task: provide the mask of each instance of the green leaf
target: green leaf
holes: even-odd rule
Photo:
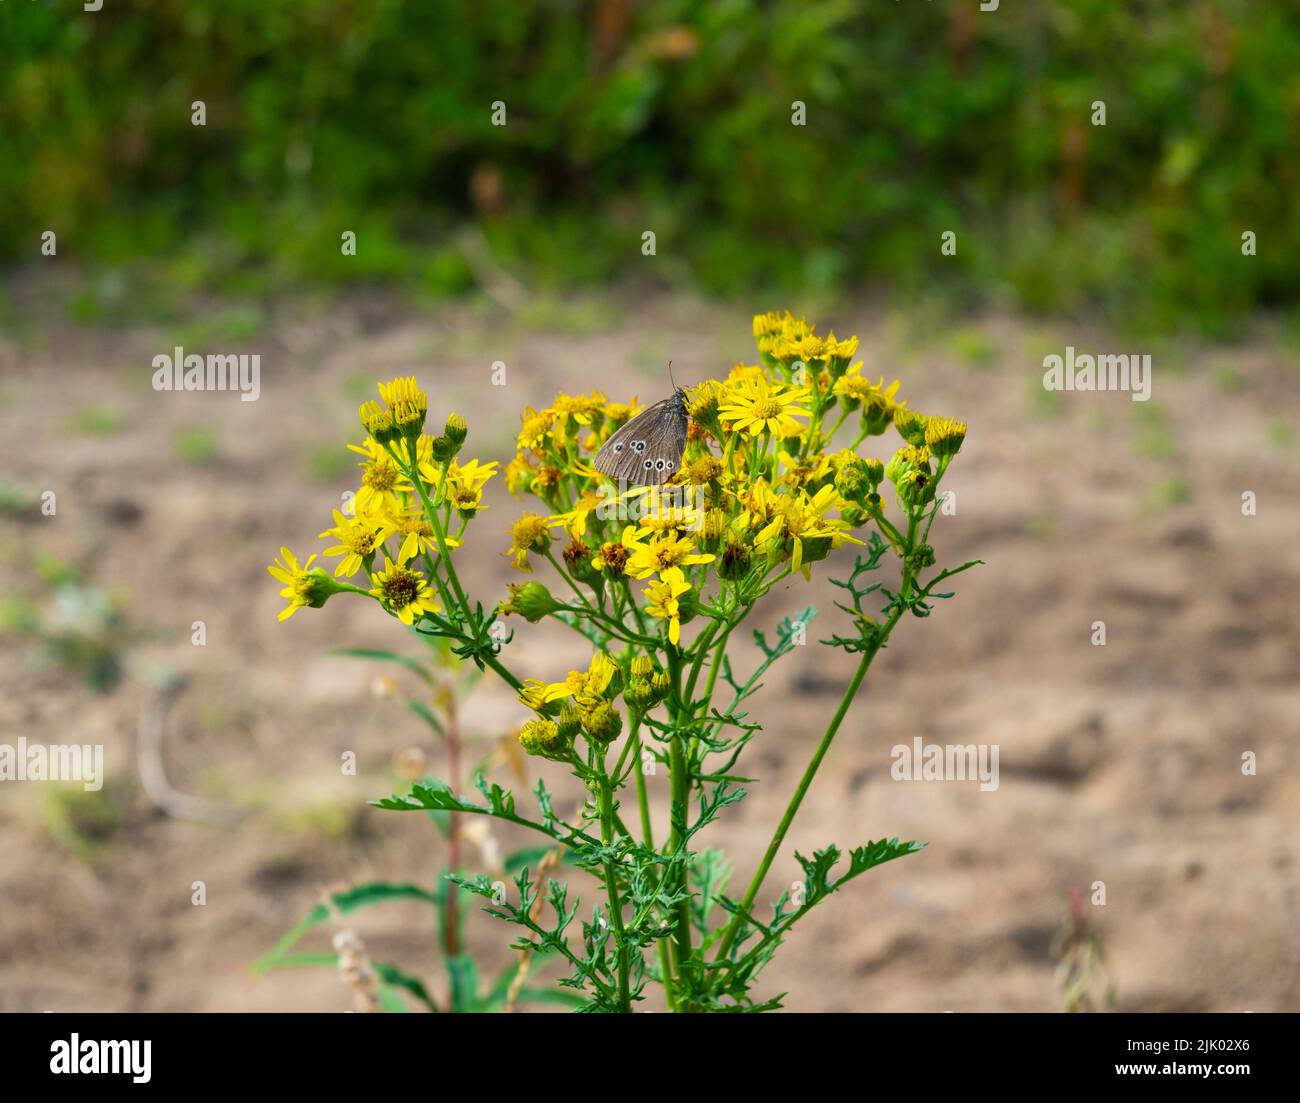
[[[524,868],[537,869],[541,861],[555,848],[546,846],[520,848],[512,852],[504,858],[504,868],[507,873],[514,874]]]
[[[439,1009],[423,984],[419,979],[406,973],[390,963],[376,961],[372,963],[376,973],[387,985],[407,991],[433,1012],[437,1012]]]
[[[396,899],[419,899],[436,906],[437,895],[419,885],[405,883],[369,882],[333,895],[332,901],[340,914],[347,914],[360,908]],[[256,976],[278,966],[281,957],[305,934],[313,927],[328,920],[332,912],[323,903],[316,906],[278,941],[270,952],[250,967]]]
[[[372,965],[377,975],[386,985],[406,990],[427,1006],[430,1011],[437,1012],[438,1008],[421,981],[389,963],[374,961]],[[337,969],[338,957],[334,952],[300,953],[281,954],[268,968],[276,968],[324,966]],[[406,1010],[404,1006],[400,1010]]]
[[[442,724],[430,708],[422,702],[413,700],[407,702],[408,709],[420,718],[437,734],[441,737],[445,737],[445,730]]]
[[[445,962],[451,983],[451,1010],[455,1013],[471,1013],[479,1010],[477,992],[477,969],[473,958],[465,954],[460,954],[447,958]]]
[[[434,680],[431,674],[423,663],[416,659],[383,649],[359,648],[347,648],[330,652],[335,656],[356,658],[389,663],[401,666],[416,674],[429,684],[433,684]]]

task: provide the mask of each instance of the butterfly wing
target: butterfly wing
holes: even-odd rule
[[[687,437],[688,417],[680,394],[676,394],[651,406],[624,425],[602,446],[595,459],[596,469],[614,480],[641,485],[656,485],[670,479],[679,468]]]

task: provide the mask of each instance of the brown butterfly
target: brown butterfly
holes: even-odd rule
[[[680,467],[686,442],[689,418],[685,403],[686,391],[677,387],[673,395],[652,405],[618,429],[602,447],[595,458],[595,468],[615,481],[643,485],[657,485],[670,480]]]

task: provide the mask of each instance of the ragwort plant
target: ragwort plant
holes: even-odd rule
[[[508,553],[519,572],[548,571],[554,582],[523,581],[496,608],[468,598],[455,566],[498,463],[462,459],[468,425],[453,412],[440,436],[424,434],[428,399],[412,377],[379,384],[380,400],[362,404],[364,474],[353,517],[336,512],[324,557],[339,559],[333,575],[285,552],[271,571],[285,585],[283,618],[343,591],[369,597],[403,624],[448,641],[455,654],[507,681],[530,716],[517,737],[525,752],[565,765],[583,789],[581,809],[565,819],[540,781],[528,807],[512,792],[479,776],[474,797],[432,780],[373,804],[381,808],[489,816],[535,832],[593,878],[599,902],[584,907],[569,882],[525,866],[506,893],[486,875],[451,879],[486,900],[488,913],[519,928],[515,949],[552,954],[568,966],[562,985],[583,994],[585,1011],[629,1012],[658,984],[671,1011],[760,1011],[780,1007],[780,997],[756,1000],[752,987],[792,927],[815,906],[862,873],[922,847],[893,838],[795,855],[805,877],[761,915],[755,906],[783,841],[876,655],[905,616],[928,618],[946,580],[979,562],[938,570],[928,534],[941,508],[940,483],[966,437],[964,422],[921,415],[898,398],[899,383],[867,380],[854,358],[859,339],[825,336],[787,312],[754,317],[759,359],[686,391],[689,426],[683,458],[666,484],[615,487],[593,467],[594,454],[638,409],[601,395],[558,395],[548,409],[523,411],[516,455],[501,472],[510,493],[536,503],[511,526]],[[719,851],[697,847],[696,836],[745,795],[740,757],[763,727],[749,706],[769,668],[803,641],[813,608],[754,634],[762,659],[746,674],[731,663],[727,644],[766,594],[787,578],[810,579],[815,565],[846,544],[856,551],[837,605],[847,624],[821,643],[853,655],[857,665],[742,895],[729,895],[730,866]],[[550,619],[585,637],[593,651],[588,665],[553,682],[521,678],[508,666],[506,616]],[[655,835],[646,775],[661,766],[669,776],[667,832]],[[894,429],[904,441],[887,461],[859,455],[859,446]]]

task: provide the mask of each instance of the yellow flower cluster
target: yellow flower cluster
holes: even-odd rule
[[[436,567],[441,556],[461,546],[466,525],[483,507],[483,488],[497,472],[498,463],[457,460],[468,431],[464,418],[452,413],[442,435],[433,438],[423,432],[429,400],[413,376],[378,384],[380,400],[364,402],[357,413],[368,438],[347,448],[359,456],[360,484],[344,511],[333,509],[333,526],[319,534],[330,543],[321,553],[325,559],[337,559],[333,579],[351,579],[363,571],[369,584],[365,588],[335,581],[323,589],[320,570],[309,571],[314,555],[301,568],[287,547],[269,572],[287,587],[280,593],[289,602],[280,619],[306,604],[321,604],[331,593],[346,590],[372,595],[386,611],[409,626],[443,607],[433,585],[444,586]]]
[[[706,380],[684,391],[687,431],[683,454],[664,484],[618,487],[595,468],[595,456],[613,434],[641,411],[636,399],[614,404],[601,392],[557,396],[545,409],[523,409],[514,457],[503,472],[510,493],[534,502],[510,527],[506,554],[521,572],[547,561],[566,590],[563,602],[538,581],[511,587],[509,598],[488,616],[463,593],[452,558],[499,465],[459,458],[469,427],[453,413],[439,436],[424,433],[429,399],[412,376],[379,384],[379,398],[358,409],[367,439],[349,447],[359,458],[360,484],[348,510],[335,510],[322,555],[338,561],[333,576],[284,550],[270,570],[288,604],[281,618],[344,589],[368,595],[407,626],[449,610],[433,629],[453,634],[477,661],[500,667],[488,635],[492,615],[520,614],[531,622],[555,614],[588,637],[598,649],[589,669],[556,684],[525,683],[520,698],[539,714],[520,739],[528,749],[551,757],[567,755],[578,730],[606,746],[622,725],[612,702],[622,692],[629,707],[641,712],[664,697],[666,673],[656,670],[638,677],[626,663],[658,653],[699,658],[715,630],[724,638],[735,615],[793,573],[810,579],[812,566],[845,544],[862,544],[874,525],[897,552],[909,548],[945,470],[965,441],[965,423],[919,414],[898,397],[899,382],[869,381],[857,361],[858,337],[821,336],[807,320],[775,311],[753,318],[758,363],[738,363],[721,379]],[[904,441],[886,461],[858,454],[859,446],[893,427]],[[880,489],[888,481],[906,519],[901,529],[887,519]],[[683,642],[683,628],[698,617],[703,625],[692,642]],[[618,663],[603,652],[616,645],[627,648]],[[344,583],[363,572],[367,585]]]

